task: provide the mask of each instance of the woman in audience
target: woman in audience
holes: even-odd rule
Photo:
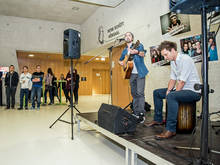
[[[53,92],[52,94],[53,90],[52,92],[53,86],[53,78],[54,76],[51,68],[48,68],[46,77],[45,78],[45,87],[44,100],[45,98],[44,103],[47,104],[47,93],[49,90],[50,103],[47,105],[51,105],[53,102]]]
[[[61,83],[62,85],[62,89],[66,99],[66,103],[68,100],[68,99],[66,87],[66,79],[64,78],[64,74],[61,74],[60,79],[61,82],[59,82],[58,87],[59,88],[61,88]],[[61,94],[60,93],[60,95],[61,95]]]
[[[78,96],[79,82],[79,78],[80,78],[79,74],[78,74],[76,69],[74,69],[73,72],[73,77],[74,87],[73,91],[74,95],[75,104],[78,104]]]

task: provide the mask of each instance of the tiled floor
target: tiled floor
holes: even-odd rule
[[[62,122],[57,122],[51,130],[49,127],[63,112],[68,107],[64,105],[52,105],[50,106],[42,106],[39,112],[31,110],[26,111],[10,110],[5,110],[4,107],[0,107],[0,164],[3,165],[71,165],[75,164],[84,165],[120,165],[124,164],[124,157],[125,153],[123,148],[105,138],[105,137],[93,130],[83,123],[81,123],[81,131],[77,132],[77,125],[74,126],[74,140],[71,140],[71,132],[70,125]],[[76,107],[82,112],[92,112],[97,111],[102,103],[109,103],[110,98],[109,95],[98,95],[94,96],[81,96],[79,99],[79,105]],[[70,111],[62,118],[70,121]],[[138,159],[138,164],[143,164],[145,163]]]

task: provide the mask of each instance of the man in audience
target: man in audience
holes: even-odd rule
[[[6,109],[10,109],[10,105],[13,110],[15,107],[15,97],[17,86],[19,81],[19,77],[17,72],[15,71],[14,70],[14,65],[10,65],[9,70],[10,71],[6,74],[5,79],[6,95],[6,99],[7,105]]]
[[[23,105],[24,95],[25,97],[25,109],[28,110],[28,102],[29,88],[30,90],[32,86],[32,82],[31,80],[32,76],[31,75],[28,71],[28,67],[26,66],[23,67],[23,72],[20,76],[20,82],[21,86],[20,93],[20,108],[18,108],[18,110],[22,110],[23,109]]]
[[[40,65],[37,65],[36,68],[36,73],[35,71],[32,75],[32,88],[31,92],[32,108],[30,108],[34,110],[35,108],[35,96],[37,96],[37,110],[40,110],[41,98],[42,85],[43,83],[44,74],[45,73],[41,72],[41,68]]]

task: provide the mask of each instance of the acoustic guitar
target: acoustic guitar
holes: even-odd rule
[[[133,55],[129,54],[131,53],[129,51],[128,53],[125,57],[123,61],[122,70],[122,74],[125,79],[130,79],[131,74],[133,69]],[[134,45],[133,45],[131,49],[135,49],[139,46],[140,42],[138,39]]]

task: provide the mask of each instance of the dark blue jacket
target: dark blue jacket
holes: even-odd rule
[[[134,57],[134,59],[133,59],[138,72],[138,76],[141,78],[145,77],[148,73],[149,72],[147,68],[144,63],[144,57],[142,57],[137,54],[133,55]],[[128,52],[127,47],[122,51],[122,52],[121,56],[119,60],[121,61],[124,60],[124,59]],[[138,47],[135,49],[139,51],[146,52],[144,49],[143,45],[140,43]]]

